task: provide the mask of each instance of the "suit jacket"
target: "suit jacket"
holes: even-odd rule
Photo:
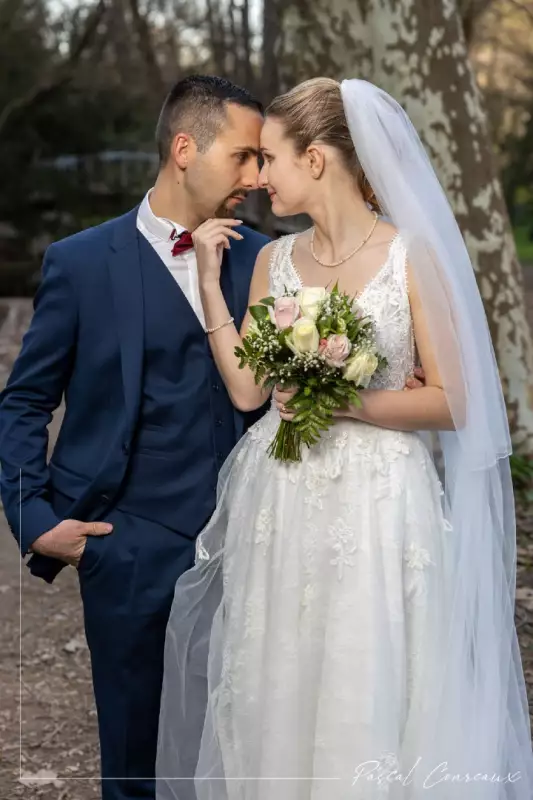
[[[143,301],[139,239],[136,223],[138,207],[123,216],[54,244],[46,252],[41,283],[34,299],[34,315],[5,389],[0,394],[0,488],[7,520],[24,557],[35,539],[61,522],[54,510],[53,497],[55,489],[74,500],[67,517],[89,520],[101,518],[124,481],[137,422],[142,391],[143,339]],[[225,253],[222,269],[225,295],[237,325],[241,323],[247,308],[249,286],[257,253],[269,238],[243,226],[237,229],[245,236]],[[50,582],[65,563],[36,554],[29,561],[30,570]],[[48,425],[64,394],[65,414],[53,455],[47,465]],[[234,409],[235,432],[238,440],[252,419]]]

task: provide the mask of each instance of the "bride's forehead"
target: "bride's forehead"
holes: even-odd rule
[[[267,149],[280,145],[283,141],[287,141],[283,124],[280,120],[271,117],[267,117],[264,123],[261,133],[261,147]]]

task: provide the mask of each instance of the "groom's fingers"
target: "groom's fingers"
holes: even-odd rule
[[[238,226],[243,224],[243,220],[232,218],[212,218],[203,223],[200,227],[206,228],[208,229],[220,225],[228,227]]]
[[[97,522],[86,523],[84,522],[80,522],[81,529],[80,531],[81,535],[76,543],[74,552],[65,559],[74,566],[78,568],[85,549],[88,536],[102,536],[111,533],[113,527],[111,523]]]
[[[70,518],[62,521],[53,528],[43,534],[34,541],[31,546],[31,551],[59,559],[77,566],[85,547],[87,536],[97,536],[109,534],[114,527],[109,523],[103,522],[86,522]]]
[[[83,523],[83,533],[86,535],[96,536],[109,534],[113,529],[113,525],[109,523],[101,522],[93,522],[89,523]]]

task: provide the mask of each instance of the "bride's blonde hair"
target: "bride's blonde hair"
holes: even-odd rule
[[[346,119],[339,83],[332,79],[320,77],[305,81],[287,92],[275,98],[266,110],[266,117],[270,116],[282,122],[288,137],[293,141],[298,154],[303,154],[312,141],[319,141],[338,150],[348,171],[354,175],[363,198],[373,210],[380,212],[380,208],[373,190],[359,162]]]

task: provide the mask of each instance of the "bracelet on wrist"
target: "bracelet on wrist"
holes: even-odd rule
[[[208,335],[216,332],[221,329],[230,325],[234,322],[234,317],[230,317],[230,319],[220,325],[217,326],[212,328],[206,328],[205,331]]]

